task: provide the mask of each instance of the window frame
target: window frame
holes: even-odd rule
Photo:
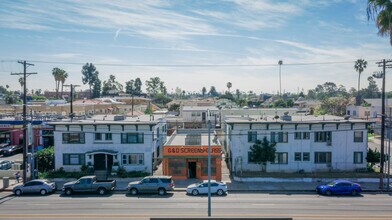
[[[86,163],[86,159],[85,154],[69,153],[64,153],[63,156],[63,165],[72,165],[70,166],[77,165],[85,165]],[[77,156],[78,158],[78,163],[71,163],[71,156]]]
[[[248,143],[255,143],[257,139],[257,131],[248,131]]]
[[[140,144],[144,143],[144,133],[140,132],[130,132],[128,133],[121,133],[121,144]],[[130,139],[130,135],[132,135],[136,137],[136,141],[135,142],[131,142]]]
[[[302,161],[302,153],[300,152],[294,152],[294,161]]]
[[[303,152],[302,155],[302,161],[310,161],[310,152]],[[305,156],[306,154],[306,158]]]
[[[275,155],[275,159],[273,163],[271,164],[288,164],[288,152],[276,152]],[[281,162],[280,159],[282,158],[283,158]],[[284,159],[285,157],[285,161]],[[281,156],[283,157],[280,157]]]
[[[354,131],[353,138],[354,143],[362,143],[364,142],[364,138],[363,131]],[[361,134],[360,137],[357,137],[356,134],[357,134],[359,133]]]
[[[129,166],[141,166],[145,164],[145,162],[144,153],[125,153],[127,154],[122,154],[121,159],[122,165]],[[136,161],[136,163],[132,163],[133,161],[131,160],[133,160],[132,156],[134,156]],[[140,162],[141,160],[141,164]]]
[[[363,152],[359,151],[355,151],[354,153],[353,151],[353,163],[356,164],[363,164],[364,159],[363,158]],[[360,157],[356,157],[356,155],[358,155],[359,153]],[[360,158],[360,159],[359,163],[358,160],[356,159]]]
[[[317,164],[331,164],[332,162],[332,152],[328,151],[328,152],[326,151],[322,151],[324,152],[314,152],[315,157],[314,158],[314,163]],[[325,154],[325,158],[325,163],[324,160],[320,160],[324,158],[320,155]]]
[[[67,133],[62,133],[62,143],[65,144],[85,144],[85,133],[83,132],[65,132]],[[71,135],[76,135],[78,136],[78,140],[77,142],[75,137],[72,137],[71,136]],[[73,140],[73,138],[75,138],[75,140]],[[71,142],[71,137],[72,139],[72,141]]]

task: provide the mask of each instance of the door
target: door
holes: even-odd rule
[[[202,112],[202,122],[205,122],[206,120],[206,112]]]
[[[91,190],[91,187],[92,183],[91,179],[81,179],[80,178],[79,183],[78,183],[74,185],[74,191],[81,192],[86,192]]]
[[[148,184],[148,191],[151,192],[157,192],[158,188],[159,181],[158,178],[151,178],[149,183]]]
[[[94,157],[94,169],[97,170],[106,170],[106,165],[105,154],[95,154]]]
[[[24,185],[22,189],[23,191],[23,193],[31,193],[34,186],[35,185],[35,181],[31,181],[33,182],[29,182],[25,184]]]
[[[138,188],[139,191],[142,192],[146,192],[148,191],[148,187],[150,182],[150,178],[144,178],[140,183],[139,187]]]
[[[196,178],[196,162],[188,162],[188,178]]]

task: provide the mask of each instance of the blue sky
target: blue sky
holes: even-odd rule
[[[189,91],[201,91],[202,87],[214,86],[220,91],[226,91],[226,82],[233,82],[232,90],[276,93],[279,89],[279,71],[278,60],[283,60],[282,73],[282,90],[292,92],[311,89],[327,81],[331,81],[348,88],[357,86],[357,74],[353,68],[355,60],[361,58],[369,61],[368,68],[362,73],[361,87],[367,86],[367,77],[379,69],[374,61],[391,58],[391,47],[388,38],[379,37],[374,22],[366,20],[366,0],[295,0],[279,1],[267,0],[179,1],[104,1],[82,0],[56,1],[6,1],[0,1],[0,85],[9,85],[14,89],[19,89],[18,79],[9,73],[22,71],[22,66],[11,60],[29,60],[36,65],[27,70],[39,73],[28,78],[28,89],[54,90],[55,83],[50,71],[55,67],[63,68],[70,74],[67,83],[81,84],[81,63],[91,62],[95,64],[100,73],[100,80],[107,80],[111,73],[123,84],[128,80],[140,77],[143,82],[151,77],[158,76],[165,82],[169,92],[174,91],[176,87]],[[158,66],[160,65],[213,65],[209,66]],[[387,80],[387,90],[391,90],[392,80]],[[232,66],[212,66],[216,64],[227,64]]]

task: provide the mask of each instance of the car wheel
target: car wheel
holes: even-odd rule
[[[15,191],[15,195],[18,196],[20,196],[22,193],[22,191],[18,189],[18,190]]]
[[[47,193],[48,192],[44,189],[41,189],[40,192],[41,195],[46,195]]]
[[[353,196],[357,196],[358,195],[358,191],[354,189],[354,190],[351,191],[351,195]]]
[[[66,189],[65,192],[66,195],[71,195],[73,193],[72,189]]]
[[[331,196],[332,195],[332,191],[330,190],[326,190],[325,193],[327,196]]]
[[[195,189],[193,190],[192,191],[192,195],[197,196],[199,193],[199,191]]]
[[[104,188],[99,188],[98,190],[98,194],[101,195],[105,195],[106,193],[106,189]]]
[[[158,190],[158,194],[162,196],[166,194],[166,190],[163,188],[159,188]]]
[[[137,195],[138,194],[138,190],[136,188],[132,188],[130,191],[131,195]]]
[[[221,196],[224,195],[224,191],[222,189],[218,189],[217,194],[217,195]]]

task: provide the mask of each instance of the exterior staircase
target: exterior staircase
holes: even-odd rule
[[[108,176],[108,171],[106,170],[95,170],[94,173],[95,176],[96,174],[97,180],[107,180]]]

